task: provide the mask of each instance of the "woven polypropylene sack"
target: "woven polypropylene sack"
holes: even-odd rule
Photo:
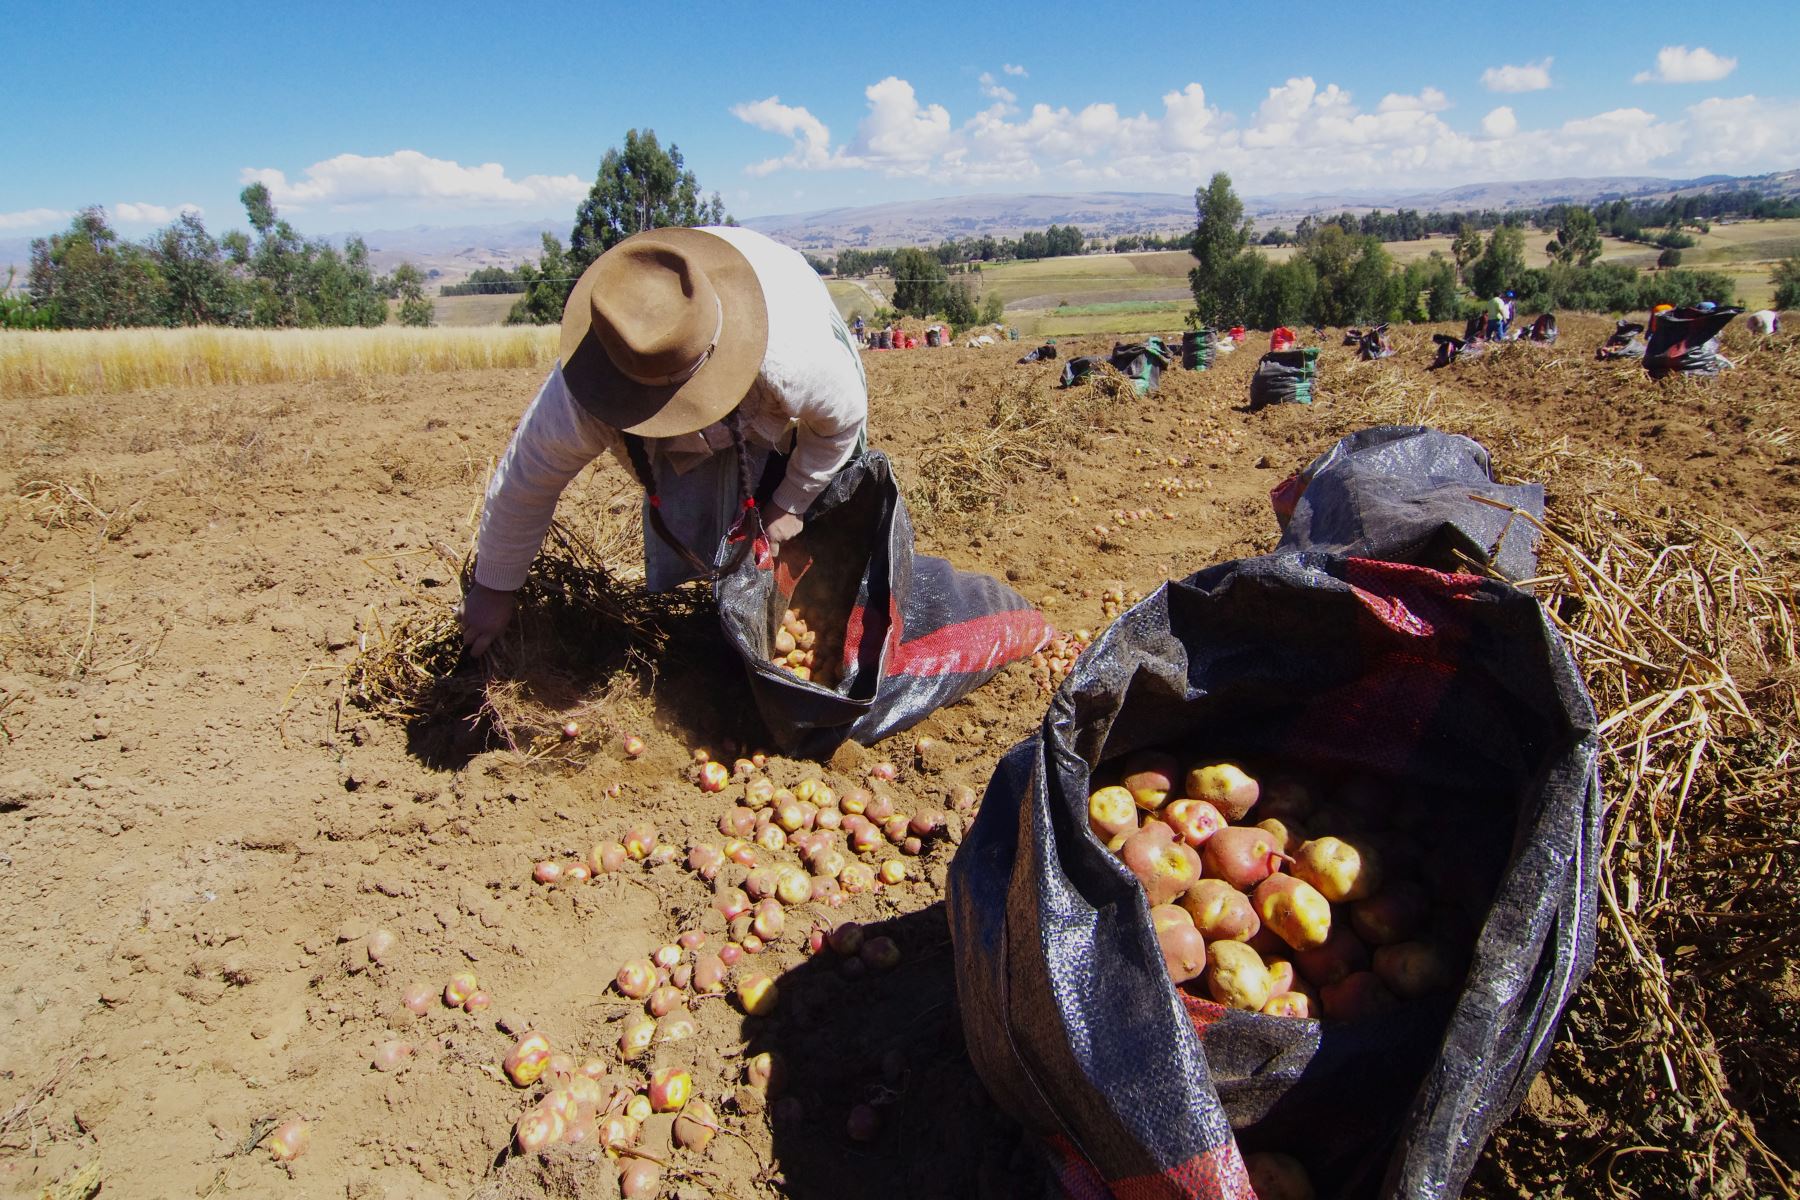
[[[1049,639],[1049,625],[1022,595],[989,576],[957,570],[943,559],[914,554],[914,532],[886,456],[870,450],[844,468],[808,510],[805,530],[770,563],[742,553],[714,585],[722,626],[749,671],[752,694],[772,737],[786,753],[822,758],[847,739],[866,744],[907,728],[978,687],[1006,664],[1036,651]],[[803,680],[770,662],[774,633],[786,608],[802,607],[814,629],[834,631],[827,644],[843,646],[841,667],[831,685]]]
[[[1535,573],[1538,524],[1544,514],[1544,489],[1537,483],[1502,485],[1494,480],[1488,451],[1473,439],[1421,426],[1382,426],[1347,435],[1307,467],[1272,490],[1271,500],[1283,532],[1281,547],[1455,569],[1461,557],[1490,566],[1509,579],[1524,579]]]
[[[950,872],[948,900],[963,1022],[972,1059],[995,1100],[1045,1139],[1069,1195],[1246,1197],[1240,1150],[1279,1149],[1301,1157],[1323,1197],[1454,1197],[1491,1129],[1513,1111],[1548,1053],[1556,1022],[1591,964],[1598,862],[1597,738],[1592,707],[1566,649],[1534,597],[1496,580],[1297,549],[1221,565],[1167,585],[1119,618],[1080,659],[1051,704],[1040,731],[1004,757]],[[1085,804],[1097,766],[1139,749],[1178,744],[1190,755],[1305,762],[1399,779],[1454,804],[1469,833],[1462,866],[1493,883],[1460,991],[1407,1003],[1390,1016],[1349,1024],[1228,1011],[1170,985],[1141,887],[1089,831]]]
[[[1735,308],[1702,309],[1684,307],[1658,314],[1649,335],[1644,357],[1645,366],[1651,377],[1659,379],[1671,374],[1709,376],[1717,374],[1726,363],[1720,357],[1717,336],[1742,310]]]

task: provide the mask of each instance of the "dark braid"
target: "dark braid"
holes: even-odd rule
[[[638,481],[654,504],[657,491],[644,440],[638,435],[626,433],[621,435],[630,461]]]
[[[746,510],[756,508],[755,489],[752,479],[750,458],[742,428],[741,410],[735,408],[726,414],[723,420],[736,451],[742,506]]]
[[[703,575],[710,577],[713,573],[713,566],[701,558],[669,528],[662,515],[655,480],[644,439],[634,434],[622,433],[621,436],[634,472],[646,492],[649,503],[649,518],[652,528],[663,541],[676,551],[694,568]]]

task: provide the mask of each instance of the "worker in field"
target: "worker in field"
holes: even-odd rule
[[[1499,340],[1503,337],[1506,319],[1507,304],[1503,295],[1496,293],[1487,303],[1487,326],[1485,334],[1488,340]]]
[[[644,488],[646,584],[653,592],[712,575],[743,540],[772,556],[803,529],[807,508],[857,450],[866,429],[867,387],[858,351],[821,278],[799,253],[747,228],[661,228],[634,235],[607,251],[583,272],[565,306],[558,361],[525,412],[490,482],[482,515],[472,580],[459,613],[466,646],[482,655],[513,618],[516,598],[568,482],[599,455],[610,451]]]

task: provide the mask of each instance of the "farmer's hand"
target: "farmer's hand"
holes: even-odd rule
[[[799,534],[804,527],[803,518],[797,514],[777,508],[770,508],[770,518],[765,526],[765,535],[768,541],[771,556],[778,555],[782,544]]]
[[[471,581],[458,614],[462,627],[464,642],[471,654],[478,657],[484,655],[492,642],[505,631],[514,613],[516,606],[516,592],[500,591]]]

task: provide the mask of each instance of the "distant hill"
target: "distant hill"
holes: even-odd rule
[[[1008,239],[1055,224],[1076,226],[1089,236],[1109,237],[1129,233],[1170,234],[1190,230],[1196,218],[1192,193],[1098,193],[980,194],[745,218],[740,223],[802,250],[825,255],[844,249],[936,244],[948,239],[987,235]],[[1634,176],[1475,183],[1439,190],[1349,190],[1246,197],[1245,212],[1263,227],[1294,224],[1301,216],[1409,208],[1424,211],[1526,208],[1565,202],[1593,203],[1616,198],[1647,200],[1727,189],[1757,190],[1772,195],[1800,195],[1800,168],[1753,177],[1709,176],[1686,180]],[[387,272],[407,260],[431,274],[434,283],[454,283],[482,266],[510,266],[538,256],[544,231],[566,240],[570,220],[451,227],[422,226],[362,232],[376,271]],[[9,263],[17,266],[22,283],[31,238],[0,238],[0,282]]]

